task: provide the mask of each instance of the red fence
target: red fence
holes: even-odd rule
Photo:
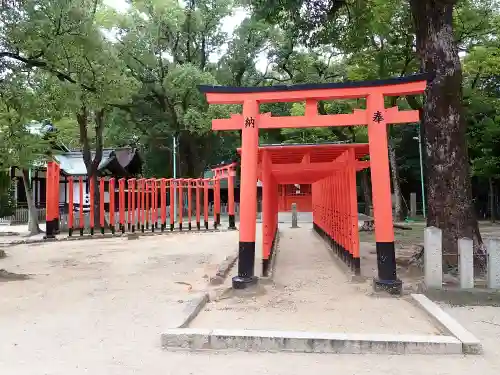
[[[85,184],[82,177],[68,177],[68,201],[67,226],[69,237],[77,230],[82,237],[87,232],[92,236],[97,229],[103,234],[107,231],[114,234],[117,230],[122,233],[151,230],[164,231],[168,228],[172,232],[178,223],[178,230],[193,230],[193,221],[197,231],[202,229],[201,218],[205,229],[209,229],[209,205],[208,198],[210,189],[214,190],[214,201],[219,203],[214,206],[213,215],[213,227],[217,228],[220,223],[220,191],[220,179],[234,177],[230,174],[218,174],[213,178],[183,179],[151,178],[127,179],[103,178],[89,179],[89,187]],[[60,230],[59,193],[59,165],[49,161],[47,169],[47,204],[46,208],[47,228],[47,238],[53,238]],[[234,224],[234,194],[230,194],[229,214]],[[177,218],[173,213],[177,202]],[[100,218],[96,224],[96,214]]]
[[[355,167],[348,164],[343,168],[338,170],[332,175],[317,182],[312,185],[312,197],[313,219],[315,230],[322,235],[327,241],[331,243],[332,247],[343,260],[359,275],[360,269],[359,241],[358,232],[358,219],[356,185],[356,171]]]

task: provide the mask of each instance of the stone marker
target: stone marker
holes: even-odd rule
[[[473,251],[473,243],[472,239],[466,238],[462,238],[458,240],[459,262],[459,267],[460,287],[466,289],[474,288],[474,274]]]
[[[500,288],[500,239],[489,239],[487,245],[488,261],[487,280],[487,284],[488,288],[496,289]]]
[[[292,203],[291,207],[292,217],[292,228],[298,228],[297,221],[297,205],[296,203]]]
[[[410,215],[412,218],[416,217],[417,209],[416,193],[411,193],[410,196]]]
[[[441,229],[434,227],[426,227],[424,233],[424,265],[425,283],[428,288],[436,288],[441,289],[443,280],[442,259],[442,233]]]

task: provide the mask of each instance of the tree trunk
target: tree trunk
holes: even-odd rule
[[[88,182],[93,181],[94,185],[94,228],[100,228],[100,199],[98,179],[98,167],[102,159],[103,151],[103,139],[104,121],[105,109],[98,110],[95,114],[95,125],[96,149],[94,157],[92,159],[90,144],[88,137],[88,119],[89,113],[85,105],[82,105],[79,112],[76,115],[77,121],[79,125],[80,135],[80,140],[83,150],[83,157],[87,172]]]
[[[420,58],[422,70],[431,75],[425,94],[425,101],[423,109],[423,141],[425,145],[428,210],[427,225],[441,228],[443,232],[443,243],[444,265],[455,266],[458,262],[457,240],[464,237],[474,238],[476,254],[482,254],[484,250],[472,202],[472,193],[466,141],[466,125],[463,117],[462,98],[462,69],[453,33],[453,10],[456,0],[410,0],[416,29],[417,52]]]
[[[490,219],[493,224],[496,221],[495,216],[495,198],[494,187],[493,178],[491,177],[489,178],[490,206]]]
[[[361,183],[360,183],[363,193],[365,206],[364,207],[364,212],[365,214],[370,216],[371,214],[372,199],[370,183],[369,178],[368,170],[364,169],[366,170],[361,171]]]
[[[389,136],[388,149],[389,159],[391,170],[393,193],[395,198],[394,209],[394,221],[404,221],[404,213],[402,201],[402,196],[401,192],[399,175],[397,165],[396,153],[393,140],[391,136]]]
[[[38,234],[42,232],[39,226],[38,213],[34,200],[31,183],[29,176],[29,171],[26,169],[22,169],[22,174],[25,191],[28,208],[29,217],[28,222],[28,226],[29,236]]]

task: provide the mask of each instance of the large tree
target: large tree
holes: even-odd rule
[[[171,175],[172,140],[175,136],[178,146],[178,173],[187,176],[195,177],[200,175],[210,161],[213,154],[222,146],[220,137],[210,130],[211,118],[227,115],[228,108],[213,106],[209,107],[196,86],[203,84],[216,84],[214,76],[217,68],[210,60],[220,49],[228,37],[221,29],[221,20],[232,12],[232,2],[227,0],[201,1],[190,0],[183,6],[176,1],[159,2],[146,0],[132,2],[131,8],[126,13],[119,13],[108,10],[104,16],[106,27],[116,32],[115,43],[129,75],[139,82],[140,87],[128,112],[140,134],[141,141],[148,150],[147,162],[150,173],[158,175]]]
[[[422,71],[428,72],[430,79],[423,106],[423,131],[426,159],[426,171],[428,194],[428,225],[434,225],[443,229],[443,252],[452,256],[446,259],[450,263],[457,263],[457,240],[461,237],[470,237],[475,239],[477,250],[482,243],[472,204],[470,174],[465,133],[466,131],[462,105],[462,73],[458,47],[458,39],[454,32],[454,12],[457,8],[457,0],[408,0],[414,22],[416,38],[416,48]],[[384,0],[366,1],[332,0],[327,1],[317,0],[313,1],[291,0],[286,1],[264,0],[251,0],[251,4],[255,13],[273,22],[277,22],[285,29],[297,36],[303,45],[322,45],[327,44],[342,45],[347,36],[354,35],[363,38],[370,22],[377,8],[383,7],[389,2]],[[481,4],[485,9],[484,2],[462,1],[460,6],[471,8],[473,4]]]
[[[416,34],[416,47],[422,71],[429,73],[429,82],[427,86],[423,108],[423,129],[426,159],[426,175],[428,203],[428,225],[436,226],[443,229],[443,252],[451,257],[444,259],[449,263],[456,264],[457,242],[460,237],[474,238],[476,252],[482,254],[484,250],[472,199],[471,176],[466,139],[466,125],[463,107],[462,85],[463,79],[462,66],[459,54],[459,36],[454,30],[454,15],[460,2],[467,9],[481,4],[481,2],[448,0],[410,0]],[[486,1],[489,5],[493,6],[492,2]],[[491,16],[484,13],[485,18]]]
[[[39,111],[38,107],[41,103],[37,101],[37,95],[36,86],[32,84],[29,74],[24,71],[13,68],[0,80],[0,152],[1,156],[0,165],[1,170],[17,167],[21,170],[28,208],[29,215],[28,226],[29,234],[34,235],[40,233],[38,214],[35,204],[33,193],[32,182],[30,176],[30,170],[43,163],[46,158],[50,153],[50,135],[38,130],[34,132],[29,126],[32,121]]]

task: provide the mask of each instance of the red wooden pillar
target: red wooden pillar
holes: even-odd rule
[[[318,217],[318,227],[327,233],[325,227],[326,229],[325,223],[327,223],[325,211],[326,204],[330,201],[330,192],[325,189],[324,190],[325,180],[324,178],[316,183],[316,187],[315,192]]]
[[[220,171],[216,170],[215,174],[214,187],[214,203],[215,223],[216,223],[215,227],[219,226],[221,222],[220,219],[221,209],[221,205],[220,188],[221,182],[220,182],[222,177]]]
[[[143,218],[142,209],[143,211],[142,198],[142,192],[141,194],[142,188],[142,179],[138,179],[137,181],[136,190],[136,196],[137,216],[137,231],[141,231],[142,224]]]
[[[156,178],[149,179],[149,210],[150,208],[149,214],[149,218],[151,226],[151,231],[154,232],[155,226],[155,194],[156,186],[155,182],[156,180]]]
[[[83,177],[79,175],[79,224],[80,236],[83,236],[84,226],[83,206],[84,202],[83,183]]]
[[[342,178],[341,174],[338,170],[337,173],[337,178],[336,182],[337,188],[337,194],[336,211],[337,221],[336,236],[336,240],[339,251],[340,256],[342,257],[343,255],[343,249],[341,243],[341,227],[342,223],[341,221],[341,217],[342,211],[341,213],[342,195],[342,189],[341,178]]]
[[[320,183],[320,197],[323,196],[327,199],[322,201],[320,200],[319,204],[321,208],[321,228],[323,232],[331,238],[333,238],[333,230],[334,208],[333,204],[334,190],[331,180],[327,179],[323,179]]]
[[[156,211],[156,180],[156,178],[149,179],[149,200],[150,206],[149,204],[150,212],[149,217],[151,225],[151,231],[154,232],[156,223],[157,222]]]
[[[100,196],[100,224],[101,234],[104,234],[105,230],[105,211],[104,207],[105,189],[104,178],[100,178],[99,188]]]
[[[152,192],[152,209],[153,211],[152,216],[153,214],[152,223],[152,232],[154,232],[154,230],[158,228],[158,183],[157,185],[158,180],[155,178],[153,179],[152,180],[152,187],[153,191]]]
[[[209,230],[209,221],[208,223],[209,217],[209,204],[208,199],[209,194],[208,193],[209,187],[209,183],[210,179],[203,179],[204,199],[204,223],[205,229]]]
[[[263,150],[262,155],[262,232],[262,276],[268,276],[273,233],[272,232],[272,188],[273,190],[271,170],[272,166],[270,158],[267,152]]]
[[[127,181],[127,228],[129,232],[132,230],[132,223],[134,220],[134,210],[132,206],[132,198],[134,194],[132,191],[132,183],[133,179],[131,179]]]
[[[347,182],[346,169],[344,164],[339,172],[341,176],[340,180],[343,198],[341,202],[342,213],[341,220],[341,240],[344,258],[344,262],[350,266],[350,260],[352,256],[348,245],[348,233],[347,229],[348,211],[348,206],[349,192],[347,187],[348,180]]]
[[[330,218],[329,216],[330,224],[330,235],[333,247],[337,252],[339,249],[337,244],[338,238],[338,180],[339,176],[336,172],[335,175],[329,178],[328,183],[329,188],[333,190],[332,191],[330,207]]]
[[[350,217],[351,245],[352,249],[352,268],[356,276],[361,274],[360,267],[359,238],[358,217],[357,196],[356,173],[356,157],[354,149],[350,148],[348,153],[349,159],[348,179],[349,183],[350,201],[350,211],[349,209]]]
[[[143,234],[145,232],[145,228],[146,214],[146,181],[143,177],[141,180],[140,178],[140,203],[141,207],[140,212],[140,229]]]
[[[89,190],[90,214],[90,234],[92,235],[94,234],[95,214],[95,185],[94,178],[91,177],[87,179],[87,184],[90,184]]]
[[[338,218],[337,241],[339,247],[339,251],[341,259],[345,261],[345,250],[343,246],[343,236],[342,232],[343,228],[343,200],[344,195],[342,179],[343,178],[341,169],[337,171],[338,196],[337,199],[337,214]]]
[[[112,234],[115,234],[115,178],[110,178],[109,181],[109,221],[110,229]]]
[[[74,181],[72,176],[69,176],[68,179],[69,198],[68,207],[68,226],[69,236],[72,236],[74,228],[73,229],[74,223]]]
[[[196,188],[196,224],[197,230],[201,230],[200,215],[201,217],[200,210],[200,188],[202,187],[201,184],[202,183],[201,179],[197,179],[195,180]]]
[[[192,230],[192,223],[191,225],[192,217],[192,179],[186,179],[187,183],[188,206],[188,230]]]
[[[163,178],[161,180],[160,195],[161,193],[161,229],[162,233],[165,230],[166,226],[166,215],[167,215],[166,211],[166,207],[167,191],[166,186],[167,180]]]
[[[169,183],[170,199],[170,231],[174,231],[175,219],[174,214],[175,198],[175,180],[173,179],[168,179]]]
[[[335,244],[334,240],[335,232],[335,208],[336,198],[335,181],[333,177],[329,177],[328,179],[323,180],[323,186],[322,191],[325,191],[328,196],[328,206],[325,201],[321,203],[324,205],[325,211],[325,224],[328,229],[329,241],[333,249],[335,250]]]
[[[60,232],[60,228],[59,223],[60,219],[59,215],[59,211],[60,179],[60,166],[56,161],[54,164],[54,185],[53,196],[54,212],[53,210],[54,218],[54,222],[55,234],[59,234]]]
[[[311,191],[312,215],[313,227],[316,231],[317,224],[316,205],[316,190],[317,182],[316,182],[311,185]]]
[[[234,180],[236,175],[235,166],[230,166],[227,171],[228,177],[227,176],[228,186],[228,213],[229,225],[227,229],[236,230],[235,219],[235,213],[234,190]]]
[[[124,235],[125,231],[125,208],[126,204],[125,199],[125,180],[126,179],[123,178],[119,179],[119,220],[120,226],[119,224],[119,229]]]
[[[240,195],[242,198],[240,201],[240,224],[239,241],[238,274],[232,279],[233,288],[238,289],[245,288],[255,283],[257,279],[254,274],[255,256],[256,220],[257,216],[257,175],[259,132],[258,133],[259,113],[259,104],[254,100],[245,100],[243,106],[243,120],[244,122],[242,130],[241,173]]]
[[[53,204],[52,202],[53,198],[53,177],[55,173],[54,163],[56,163],[50,160],[47,164],[46,173],[46,234],[44,238],[47,239],[55,238],[55,230],[54,221]]]
[[[214,229],[217,229],[218,225],[217,216],[217,199],[216,194],[217,190],[216,188],[217,182],[217,178],[215,177],[211,179],[212,184],[213,196],[213,202],[214,200],[213,207],[213,221],[214,219],[213,225]]]
[[[277,237],[278,225],[278,185],[274,176],[273,175],[272,182],[273,186],[272,191],[272,197],[273,219],[273,243],[272,245],[274,246]],[[273,251],[275,250],[273,246]]]
[[[388,151],[386,115],[384,105],[384,98],[382,92],[374,92],[367,97],[368,134],[369,139],[370,163],[372,182],[372,190],[377,258],[378,270],[378,279],[374,281],[376,287],[394,294],[400,294],[402,290],[402,282],[397,279],[396,268],[394,238],[391,193]]]
[[[151,180],[149,179],[145,179],[144,182],[144,191],[145,211],[145,230],[149,230],[149,226],[151,218],[151,211],[150,209],[152,206],[152,204],[150,208],[151,193]]]
[[[183,209],[184,211],[183,202],[183,179],[177,179],[178,183],[178,220],[179,230],[182,231],[183,217]]]
[[[131,179],[130,181],[131,197],[131,213],[130,217],[131,221],[129,222],[130,228],[130,229],[134,234],[136,227],[136,208],[137,204],[136,199],[136,179]]]

